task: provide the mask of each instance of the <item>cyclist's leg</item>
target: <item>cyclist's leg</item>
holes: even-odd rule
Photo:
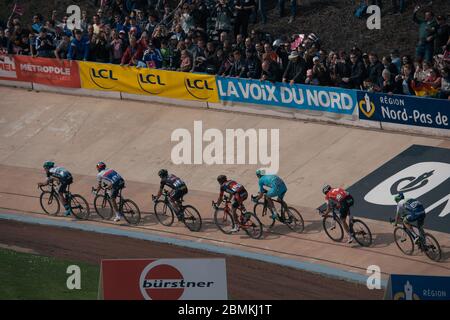
[[[65,210],[65,215],[70,215],[70,204],[67,203],[66,198],[67,190],[69,183],[65,181],[61,181],[60,184],[58,191],[58,196],[61,203],[64,207],[66,211]]]
[[[287,191],[286,189],[285,191],[283,191],[279,192],[278,196],[278,200],[280,201],[282,207],[281,208],[281,219],[284,221],[286,217],[287,205],[284,200],[284,197]]]
[[[419,238],[419,234],[418,236],[414,231],[412,224],[413,222],[417,221],[418,217],[413,213],[412,212],[404,216],[403,221],[404,226],[409,230],[414,238],[415,243]]]
[[[116,215],[115,220],[120,220],[121,212],[120,214],[119,209],[117,203],[117,198],[118,194],[121,189],[121,186],[117,185],[112,185],[110,191],[110,196],[112,204],[115,214]]]
[[[278,212],[277,212],[272,199],[273,197],[277,197],[279,194],[279,193],[277,189],[278,188],[272,187],[265,194],[265,196],[267,200],[268,206],[272,213],[272,217],[275,218],[277,217]]]
[[[342,223],[342,225],[346,233],[348,234],[349,238],[353,236],[350,233],[349,222],[348,224],[347,221],[347,217],[349,217],[349,221],[350,223],[350,214],[348,206],[344,203],[346,202],[342,202],[341,205],[341,207],[339,209],[340,219]]]

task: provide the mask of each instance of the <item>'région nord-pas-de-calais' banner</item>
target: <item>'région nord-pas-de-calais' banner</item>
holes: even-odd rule
[[[359,118],[363,120],[368,120],[426,127],[445,129],[449,129],[450,117],[450,101],[448,100],[399,95],[391,95],[358,91]]]
[[[133,94],[150,95],[171,98],[213,102],[218,102],[218,98],[215,77],[210,75],[177,72],[154,69],[124,66],[86,62],[79,62],[81,81],[82,88],[98,90],[117,91]]]
[[[307,110],[312,110],[351,115],[357,105],[356,91],[337,88],[305,85],[278,83],[273,83],[266,81],[262,81],[247,79],[217,77],[217,85],[220,99],[223,101],[228,101],[268,105]]]

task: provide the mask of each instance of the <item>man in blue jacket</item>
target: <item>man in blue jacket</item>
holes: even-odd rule
[[[88,57],[89,53],[89,41],[88,39],[84,39],[82,38],[82,34],[80,30],[76,30],[75,32],[75,36],[72,40],[70,44],[68,53],[67,58],[70,60],[82,60],[86,61]]]

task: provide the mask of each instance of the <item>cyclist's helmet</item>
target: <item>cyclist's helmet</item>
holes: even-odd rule
[[[165,169],[161,169],[158,173],[159,177],[162,178],[167,177],[168,175],[168,171]]]
[[[401,191],[398,195],[396,195],[394,199],[396,203],[397,203],[402,200],[404,199],[404,195]]]
[[[324,195],[325,193],[325,195],[331,190],[331,186],[327,184],[324,186],[323,185],[322,191]]]
[[[44,161],[43,168],[48,169],[53,168],[55,165],[55,163],[51,161],[46,161],[45,163]]]
[[[98,171],[99,172],[105,169],[106,168],[106,164],[105,163],[100,161],[101,162],[98,162],[96,166]]]
[[[256,176],[259,178],[265,174],[265,171],[261,169],[257,169],[259,170],[256,170]]]
[[[220,175],[217,177],[217,181],[221,184],[223,184],[227,179],[228,178],[224,175]]]

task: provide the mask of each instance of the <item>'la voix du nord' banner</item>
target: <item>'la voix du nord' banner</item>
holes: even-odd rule
[[[177,72],[146,68],[139,68],[127,66],[122,66],[110,64],[103,64],[88,62],[79,62],[82,87],[88,89],[124,92],[132,94],[153,95],[169,98],[214,102],[218,102],[218,98],[215,77],[210,75]]]
[[[358,96],[359,116],[360,120],[368,120],[426,127],[445,129],[449,129],[450,117],[450,100],[398,95],[392,95],[376,93],[370,93],[358,91],[357,96]]]
[[[267,81],[263,81],[248,79],[217,77],[217,84],[220,100],[265,105],[284,107],[305,110],[311,110],[351,115],[357,105],[357,100],[356,91],[339,88],[293,84],[279,83],[272,83]]]
[[[80,88],[80,79],[78,67],[78,63],[75,61],[51,59],[47,58],[24,56],[17,55],[14,56],[16,75],[17,73],[17,80],[22,81],[30,82],[59,87]]]

